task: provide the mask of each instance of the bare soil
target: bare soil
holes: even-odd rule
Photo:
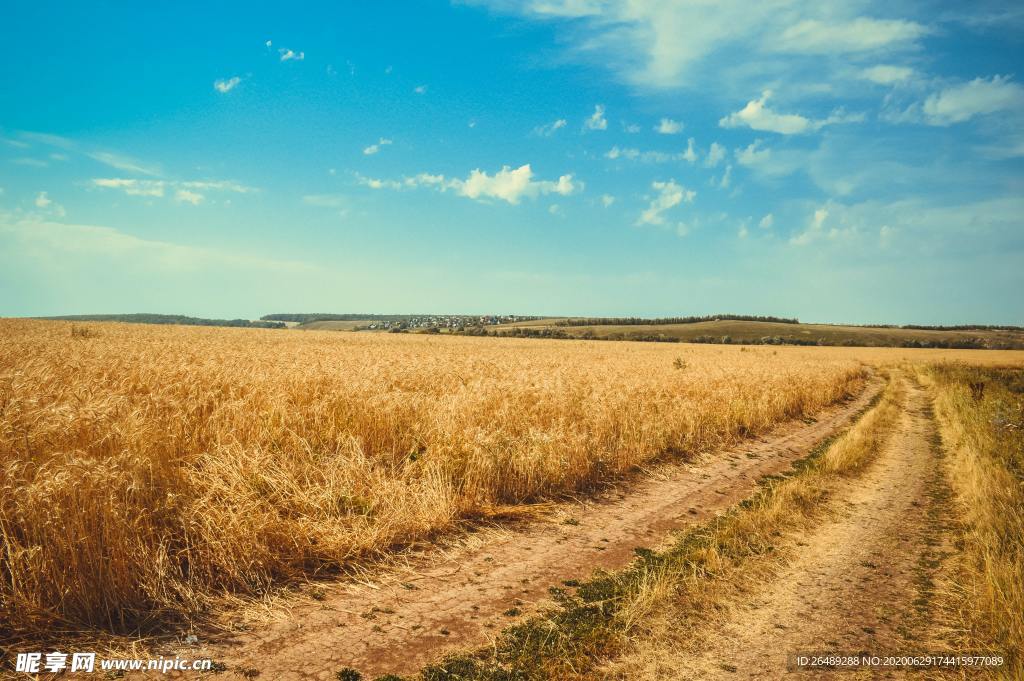
[[[296,602],[285,614],[266,624],[164,652],[191,659],[209,657],[228,666],[222,678],[265,678],[279,680],[332,679],[342,667],[354,667],[370,680],[384,673],[409,674],[453,649],[486,645],[501,628],[534,611],[548,596],[548,588],[576,578],[586,578],[597,568],[618,569],[629,563],[636,547],[656,547],[669,538],[671,532],[719,514],[752,493],[761,477],[785,471],[827,437],[849,424],[881,387],[877,379],[859,397],[821,412],[816,419],[786,423],[767,436],[703,458],[690,464],[664,465],[642,480],[616,485],[595,499],[560,503],[541,520],[510,527],[490,528],[467,534],[459,545],[425,551],[409,557],[403,565],[373,574],[372,580],[348,580],[318,587],[317,598]]]

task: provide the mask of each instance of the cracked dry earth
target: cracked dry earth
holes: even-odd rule
[[[928,621],[929,581],[942,557],[935,509],[939,469],[935,446],[935,430],[930,403],[923,389],[908,382],[908,395],[894,434],[864,475],[849,480],[829,503],[835,512],[832,518],[796,540],[796,558],[763,588],[745,602],[734,604],[727,620],[694,642],[701,652],[675,656],[672,679],[767,679],[787,677],[787,655],[799,652],[872,653],[918,653],[949,649]],[[847,672],[805,670],[792,674],[793,678],[904,678],[909,672],[894,670]]]
[[[211,658],[228,666],[221,678],[244,678],[247,670],[258,670],[260,678],[279,680],[332,679],[342,667],[352,667],[371,679],[381,674],[411,674],[448,651],[485,645],[504,627],[531,612],[548,597],[548,588],[566,580],[588,577],[594,569],[621,569],[633,558],[636,546],[654,547],[664,542],[672,531],[707,519],[750,495],[762,476],[784,472],[822,441],[850,423],[880,389],[881,380],[873,379],[858,397],[819,413],[817,419],[785,423],[768,435],[707,456],[692,464],[665,465],[650,477],[614,487],[612,491],[587,501],[562,503],[545,519],[508,528],[487,529],[468,536],[463,545],[446,550],[426,551],[409,559],[405,565],[375,574],[372,582],[340,582],[329,586],[320,602],[299,602],[281,620],[194,646],[171,651],[185,658]]]

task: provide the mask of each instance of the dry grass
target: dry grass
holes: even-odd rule
[[[936,412],[942,426],[950,482],[964,518],[963,549],[959,568],[952,577],[947,602],[964,649],[990,651],[1009,655],[1005,678],[1024,678],[1024,564],[1024,370],[982,370],[961,365],[932,366],[927,374],[937,387]]]
[[[345,334],[103,324],[75,327],[67,323],[2,320],[0,329],[0,639],[42,639],[62,630],[133,632],[195,616],[219,593],[260,594],[275,584],[360,561],[453,528],[459,520],[515,514],[513,507],[577,490],[662,456],[707,452],[785,420],[809,414],[861,387],[863,367],[850,353],[816,348],[742,352],[737,348]]]

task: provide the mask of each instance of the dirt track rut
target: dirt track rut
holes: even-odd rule
[[[229,673],[220,678],[242,677],[246,669],[258,670],[261,678],[280,680],[332,679],[341,667],[353,667],[371,679],[386,673],[411,673],[450,649],[484,645],[502,628],[543,602],[550,586],[589,575],[596,568],[616,569],[628,564],[638,546],[654,547],[663,542],[671,531],[709,518],[751,494],[761,476],[783,472],[835,431],[849,424],[879,390],[881,381],[875,379],[858,398],[821,412],[814,422],[787,422],[765,438],[749,441],[690,465],[666,466],[650,478],[617,487],[596,499],[562,504],[547,519],[515,528],[486,530],[468,537],[465,545],[445,552],[428,552],[414,558],[405,566],[375,576],[373,583],[340,583],[330,586],[320,602],[298,603],[283,621],[176,651],[182,657],[209,657],[227,664]]]
[[[929,570],[935,567],[934,521],[929,519],[928,508],[934,501],[937,461],[934,450],[935,428],[927,396],[920,387],[908,385],[907,401],[895,433],[867,472],[844,485],[829,504],[837,511],[834,517],[797,541],[797,558],[747,602],[736,604],[726,622],[698,641],[701,653],[677,657],[673,679],[720,679],[779,678],[787,676],[787,656],[794,653],[920,653],[948,648],[940,641],[932,640],[927,620]],[[794,679],[837,678],[835,671],[804,671],[793,675]],[[864,672],[869,678],[904,678],[906,672],[878,670]],[[865,678],[858,674],[839,673],[846,678]]]

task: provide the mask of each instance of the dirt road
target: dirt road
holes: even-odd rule
[[[210,657],[228,665],[227,678],[251,676],[257,669],[260,677],[278,680],[335,678],[336,671],[347,666],[361,671],[368,679],[384,673],[411,673],[449,649],[484,645],[499,629],[536,608],[547,597],[549,587],[569,579],[586,578],[596,568],[616,569],[629,563],[637,546],[655,547],[666,539],[670,531],[708,518],[751,494],[761,476],[783,472],[825,438],[850,423],[881,387],[877,379],[858,398],[820,413],[815,421],[786,423],[769,436],[705,458],[690,465],[665,466],[647,479],[618,487],[595,500],[562,504],[544,520],[510,529],[490,529],[468,536],[464,544],[446,551],[434,551],[412,558],[405,567],[374,576],[374,582],[334,584],[321,594],[321,600],[297,604],[281,622],[175,651],[183,657]]]
[[[911,653],[946,649],[928,623],[931,578],[943,553],[935,506],[941,490],[935,447],[935,426],[926,394],[920,387],[909,385],[906,406],[895,433],[877,459],[862,476],[846,481],[830,503],[836,514],[810,534],[796,539],[796,558],[778,576],[746,602],[735,604],[728,618],[694,645],[702,652],[678,654],[672,679],[711,679],[780,678],[787,675],[787,655],[799,652],[830,652]],[[834,672],[803,671],[792,678],[837,678]],[[903,678],[903,671],[862,672],[871,678]]]

